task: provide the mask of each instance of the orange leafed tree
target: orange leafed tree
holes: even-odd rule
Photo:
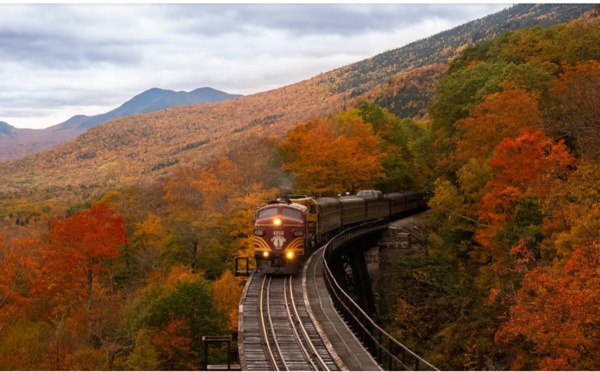
[[[345,114],[337,117],[333,120],[329,120],[322,118],[312,120],[299,126],[293,131],[288,132],[288,136],[280,144],[284,160],[284,169],[291,172],[294,176],[299,190],[311,194],[338,193],[347,191],[354,192],[361,188],[371,187],[379,179],[383,176],[381,160],[384,155],[379,152],[377,137],[373,133],[372,127],[362,121],[358,115]]]
[[[506,138],[515,138],[521,129],[526,127],[541,128],[541,120],[536,96],[521,89],[509,89],[487,96],[485,100],[473,109],[468,117],[460,120],[455,125],[456,129],[462,134],[457,146],[457,160],[460,165],[471,158],[489,158],[497,145]]]
[[[99,204],[72,216],[68,218],[59,218],[51,223],[47,244],[42,250],[42,268],[40,278],[36,286],[36,291],[42,296],[47,295],[53,308],[50,313],[50,319],[68,316],[71,309],[83,309],[87,323],[87,331],[86,344],[90,344],[94,320],[94,298],[111,292],[110,263],[119,256],[119,245],[127,243],[126,230],[123,223],[123,218],[103,204]]]
[[[509,320],[504,324],[495,335],[496,341],[505,344],[510,342],[521,336],[534,344],[533,353],[537,358],[541,370],[596,370],[598,365],[597,357],[600,353],[600,345],[597,341],[600,336],[600,278],[599,274],[600,258],[600,244],[594,243],[577,247],[560,272],[554,272],[548,268],[537,268],[527,273],[517,296],[515,305],[511,308]],[[522,369],[521,365],[512,365],[512,369]],[[517,364],[520,359],[515,357]]]

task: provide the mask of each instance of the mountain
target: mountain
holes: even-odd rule
[[[179,106],[144,114],[124,116],[90,129],[75,139],[53,149],[10,162],[0,163],[0,196],[55,198],[86,198],[99,196],[109,188],[140,183],[154,182],[178,167],[203,164],[257,138],[281,138],[290,129],[312,117],[331,114],[352,107],[362,99],[388,100],[386,106],[402,114],[411,110],[421,116],[426,114],[426,106],[433,92],[433,88],[449,62],[463,49],[475,42],[495,37],[508,30],[536,25],[545,25],[568,22],[593,9],[593,4],[518,4],[498,13],[408,45],[282,88],[234,99],[197,105]]]
[[[134,97],[119,107],[109,112],[103,114],[87,117],[75,116],[56,128],[60,130],[70,128],[74,126],[83,129],[88,129],[106,122],[111,119],[128,115],[145,113],[162,110],[170,107],[182,105],[187,105],[210,102],[215,102],[233,98],[240,97],[241,95],[230,94],[210,88],[206,87],[196,89],[190,92],[185,92],[181,91],[177,92],[158,88],[152,88]]]
[[[42,130],[21,129],[15,128],[4,122],[0,122],[0,161],[15,159],[34,153],[49,149],[76,137],[91,128],[115,118],[129,115],[147,113],[162,110],[170,107],[220,101],[240,97],[240,95],[227,93],[207,87],[202,87],[189,92],[167,90],[156,88],[150,89],[134,97],[117,108],[106,113],[92,116],[77,115],[62,123]]]
[[[332,83],[331,88],[334,93],[349,92],[351,97],[363,95],[377,84],[383,90],[387,84],[405,85],[404,80],[419,70],[434,79],[440,76],[439,66],[444,65],[458,55],[464,48],[496,37],[508,31],[537,26],[545,26],[568,22],[579,17],[586,12],[595,8],[594,4],[518,4],[499,12],[464,24],[421,40],[413,42],[403,47],[379,54],[369,59],[332,71],[329,78]],[[414,92],[422,95],[420,100],[409,99],[407,103],[388,101],[394,97],[372,95],[369,97],[379,104],[390,107],[390,111],[401,117],[412,117],[416,113],[423,113],[433,92]],[[407,95],[402,92],[392,92],[396,99],[405,99]],[[414,84],[409,84],[408,90],[414,91]],[[415,80],[424,80],[418,75]]]
[[[11,126],[7,123],[2,121],[0,121],[0,136],[10,136],[14,135],[16,128],[15,128]]]

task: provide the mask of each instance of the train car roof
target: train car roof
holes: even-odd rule
[[[317,199],[316,198],[316,203],[321,206],[338,205],[340,205],[340,201],[339,200],[337,197],[321,197]]]
[[[365,199],[363,197],[353,196],[355,195],[351,195],[347,196],[340,196],[339,199],[343,204],[346,203],[346,204],[355,203],[365,203]]]
[[[360,190],[357,194],[357,196],[365,198],[376,198],[380,199],[383,198],[383,194],[381,191],[377,190]]]
[[[272,202],[262,207],[258,208],[257,212],[258,211],[271,207],[286,207],[298,210],[303,213],[307,213],[306,212],[309,208],[304,205],[296,203],[278,202]]]
[[[384,194],[384,198],[393,198],[404,197],[406,196],[405,193],[397,192],[392,193]]]

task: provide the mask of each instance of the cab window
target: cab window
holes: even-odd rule
[[[262,218],[277,215],[277,208],[268,208],[270,209],[265,209],[259,212],[259,218]]]
[[[297,219],[301,219],[301,214],[299,211],[287,208],[282,208],[282,213],[283,215]]]

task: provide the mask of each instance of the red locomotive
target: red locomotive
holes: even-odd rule
[[[263,273],[282,274],[293,274],[298,271],[305,256],[309,255],[315,247],[346,228],[363,223],[386,219],[425,208],[424,193],[420,191],[386,194],[376,190],[362,190],[355,196],[327,197],[315,199],[301,195],[294,195],[272,202],[256,211],[254,217],[254,252],[258,270]]]
[[[273,202],[268,205],[258,209],[255,214],[254,229],[254,254],[260,272],[290,274],[297,272],[300,260],[305,252],[305,238],[308,234],[308,208],[300,204],[289,202]]]

